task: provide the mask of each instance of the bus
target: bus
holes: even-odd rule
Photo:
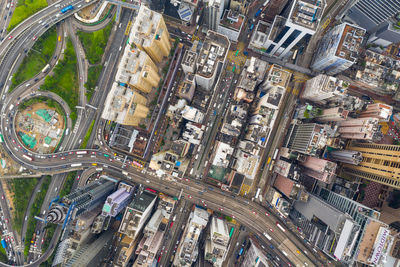
[[[233,227],[232,226],[229,236],[231,238],[234,232],[235,228]]]
[[[277,222],[276,224],[279,229],[284,232],[286,232],[286,230]]]
[[[110,156],[111,155],[105,154],[104,153],[104,157],[109,158]]]
[[[277,157],[279,150],[280,149],[276,149],[275,151],[272,159],[275,160]]]
[[[233,72],[235,72],[236,66],[237,65],[234,65],[232,71]]]
[[[272,240],[272,237],[267,234],[267,232],[264,232],[264,236],[269,240]]]
[[[262,188],[258,188],[255,195],[255,199],[257,199],[259,196],[261,189]]]
[[[269,170],[270,171],[272,171],[275,161],[273,159],[270,165]]]
[[[4,138],[2,134],[0,134],[0,143],[3,143],[4,142]]]
[[[3,238],[1,241],[1,244],[4,249],[7,248],[7,244],[5,240]]]
[[[70,5],[66,7],[62,9],[61,10],[62,15],[63,14],[69,11],[74,9],[72,5]]]
[[[48,64],[42,69],[42,73],[46,73],[50,68],[50,64]]]
[[[239,56],[238,55],[240,51],[241,50],[237,50],[235,54],[235,56]]]
[[[71,164],[71,167],[78,167],[82,166],[82,163],[74,163],[76,164]]]
[[[76,154],[78,155],[82,155],[87,154],[87,151],[77,151]]]
[[[26,156],[28,155],[23,154],[22,157],[30,161],[34,160],[31,158],[33,157]]]

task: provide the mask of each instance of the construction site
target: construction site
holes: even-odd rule
[[[55,108],[51,108],[45,103],[35,103],[19,111],[16,116],[15,129],[18,137],[25,147],[31,151],[43,154],[52,153],[57,147],[63,136],[65,125],[65,121],[63,116],[57,112]]]

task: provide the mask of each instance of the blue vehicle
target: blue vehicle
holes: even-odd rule
[[[70,5],[66,7],[62,9],[61,8],[61,13],[63,13],[63,14],[69,11],[74,9],[75,8],[71,5]]]
[[[241,248],[239,252],[239,256],[243,254],[243,250],[245,249]]]
[[[4,249],[7,248],[7,244],[5,240],[3,238],[1,241],[1,244]]]
[[[260,14],[262,12],[262,8],[260,8],[255,14],[255,18],[257,18]]]
[[[251,24],[250,28],[249,29],[251,32],[254,27],[254,24]]]

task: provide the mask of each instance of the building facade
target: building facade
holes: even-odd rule
[[[344,23],[335,27],[326,33],[319,44],[311,68],[315,71],[323,72],[329,75],[334,75],[347,69],[355,63],[357,59],[365,33],[364,29],[360,27],[346,23]]]
[[[311,79],[306,82],[304,90],[301,97],[316,103],[324,105],[329,101],[334,101],[346,97],[347,88],[346,83],[343,81],[334,77],[321,74]]]
[[[347,149],[351,150],[361,152],[363,160],[357,165],[345,164],[342,171],[344,175],[350,178],[360,178],[365,179],[386,185],[393,188],[400,189],[400,147],[396,145],[389,145],[366,143],[351,142]]]

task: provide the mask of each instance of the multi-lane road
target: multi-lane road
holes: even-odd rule
[[[6,118],[14,117],[17,107],[11,105],[20,97],[15,90],[0,103],[2,109],[0,128],[4,136],[4,146],[9,155],[26,168],[43,173],[66,172],[88,168],[95,164],[102,167],[104,171],[129,182],[146,184],[150,183],[153,188],[172,195],[179,195],[182,190],[182,196],[193,202],[202,205],[206,204],[211,208],[232,216],[255,232],[260,238],[276,247],[276,252],[287,265],[291,264],[312,266],[320,263],[318,259],[308,247],[296,236],[287,229],[284,233],[276,226],[277,218],[264,208],[243,198],[235,197],[226,192],[216,189],[211,190],[201,182],[187,179],[173,181],[164,181],[146,170],[138,170],[128,163],[123,169],[123,159],[116,157],[109,153],[104,153],[105,147],[100,144],[100,150],[78,150],[79,142],[86,133],[93,119],[95,119],[94,131],[95,135],[106,124],[100,118],[105,98],[114,78],[120,54],[118,48],[127,41],[123,29],[119,30],[115,27],[114,40],[105,57],[105,66],[100,78],[99,86],[91,100],[90,106],[85,103],[80,116],[82,120],[77,128],[66,139],[63,151],[48,155],[41,155],[19,148],[19,142],[12,125],[7,129],[10,125]],[[19,57],[23,57],[23,51],[33,45],[34,37],[41,34],[51,25],[69,15],[58,16],[61,0],[32,16],[15,28],[9,35],[12,39],[0,43],[0,55],[4,55],[1,61],[0,81],[3,85],[2,96],[14,68],[14,63]],[[60,231],[58,228],[49,248],[32,266],[36,265],[51,254]],[[132,18],[133,12],[124,11],[120,22],[125,26]],[[69,3],[83,7],[87,4],[83,1],[70,1]],[[269,230],[273,240],[267,240],[262,234]],[[79,71],[85,68],[83,62],[79,67]],[[122,171],[127,172],[125,176],[121,177]],[[85,78],[85,74],[81,73],[80,77]],[[22,155],[29,156],[32,160],[28,159]],[[281,254],[284,250],[287,256]],[[228,101],[225,97],[223,104]],[[63,1],[63,5],[68,4]]]

